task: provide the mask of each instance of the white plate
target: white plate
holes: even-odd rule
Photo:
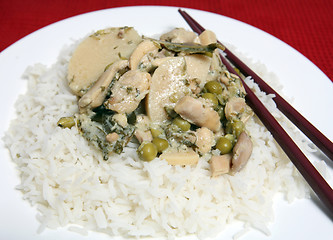
[[[150,36],[178,27],[188,28],[188,26],[174,7],[128,7],[103,10],[81,15],[58,22],[35,32],[27,36],[0,53],[0,77],[2,86],[0,96],[1,116],[0,120],[1,136],[8,127],[14,112],[14,103],[20,93],[24,92],[25,84],[21,79],[22,74],[27,66],[38,62],[50,65],[56,61],[57,56],[63,45],[69,44],[71,40],[83,37],[89,32],[111,26],[133,26],[141,34]],[[269,34],[241,22],[216,14],[190,9],[184,9],[206,28],[214,31],[220,40],[226,43],[232,43],[240,51],[265,64],[269,70],[277,74],[284,86],[284,93],[294,98],[293,104],[299,111],[332,140],[333,136],[333,129],[332,125],[333,113],[331,109],[333,102],[333,84],[320,70],[301,54],[289,46]],[[22,199],[22,194],[14,189],[19,182],[18,173],[10,159],[7,150],[1,145],[0,178],[1,193],[0,202],[0,239],[88,239],[80,235],[63,230],[47,230],[40,235],[35,233],[39,225],[35,217],[37,211]],[[333,232],[332,221],[321,209],[314,200],[299,200],[290,205],[282,201],[277,201],[275,207],[276,211],[275,221],[270,227],[273,236],[268,237],[257,231],[250,232],[242,239],[322,239],[331,239]],[[222,235],[223,239],[229,239],[239,228],[239,224],[226,230]],[[109,239],[109,237],[98,233],[90,233],[90,239]],[[312,155],[308,157],[316,160],[316,156]],[[329,170],[332,171],[332,163]]]

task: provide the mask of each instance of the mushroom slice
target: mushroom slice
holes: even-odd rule
[[[200,41],[202,45],[206,45],[217,42],[217,39],[215,33],[209,30],[206,30],[202,32],[199,36]]]
[[[112,93],[110,98],[106,101],[106,107],[111,110],[115,111],[119,113],[130,113],[134,111],[138,106],[141,101],[146,95],[148,93],[151,77],[149,73],[138,70],[130,70],[123,74],[117,82],[116,81],[111,90]]]
[[[206,153],[210,151],[212,146],[214,145],[214,136],[213,132],[209,129],[205,127],[201,127],[196,130],[196,141],[195,143],[201,153]]]
[[[220,155],[216,156],[212,156],[211,160],[210,161],[210,165],[212,177],[216,177],[229,172],[230,170],[230,166],[232,158],[232,154],[230,153],[228,154]]]
[[[155,71],[152,76],[149,94],[146,99],[146,108],[147,114],[151,121],[157,122],[161,122],[167,119],[168,115],[164,108],[167,106],[171,106],[176,104],[171,101],[173,96],[177,95],[180,98],[184,96],[186,92],[189,91],[184,80],[186,75],[185,70],[185,62],[183,57],[173,57],[163,62]]]
[[[144,56],[150,52],[155,51],[156,51],[159,49],[157,45],[152,41],[148,40],[145,40],[141,42],[133,52],[129,60],[129,63],[130,69],[137,69],[139,65],[140,61]]]
[[[74,52],[69,62],[67,78],[71,91],[78,96],[84,95],[92,85],[101,75],[105,71],[106,66],[119,60],[128,59],[136,47],[142,40],[142,39],[134,29],[130,27],[122,27],[118,28],[110,28],[98,31],[85,39],[80,43]]]
[[[78,104],[81,112],[83,110],[86,108],[94,108],[99,106],[103,103],[108,91],[108,88],[115,76],[118,71],[127,67],[128,65],[128,61],[126,60],[120,60],[108,67],[108,68],[100,77],[96,83],[91,87],[87,93],[83,95]]]
[[[161,154],[159,158],[165,160],[171,165],[196,165],[199,159],[199,155],[195,152],[192,150],[189,151],[185,152],[165,152]]]
[[[203,102],[190,96],[185,96],[178,101],[174,109],[176,113],[178,113],[180,116],[188,121],[193,123],[200,127],[206,127],[214,132],[218,132],[220,130],[221,126],[219,114],[211,108],[206,106],[204,106]]]
[[[235,145],[233,149],[233,153],[231,171],[233,172],[237,172],[241,170],[246,164],[252,153],[253,148],[253,144],[250,138],[246,133],[247,132],[242,132],[239,136]]]

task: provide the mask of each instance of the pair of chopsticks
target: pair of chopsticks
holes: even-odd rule
[[[237,75],[242,81],[247,94],[246,97],[247,102],[278,143],[319,198],[333,215],[333,190],[294,142],[277,121],[247,85],[235,70],[231,63],[235,65],[245,76],[251,76],[261,89],[267,93],[275,95],[274,101],[281,112],[291,121],[327,156],[333,161],[333,143],[317,129],[267,84],[255,73],[239,59],[229,50],[225,48],[226,57],[220,55],[223,64],[225,64],[229,72]],[[202,26],[183,10],[179,9],[179,12],[195,33],[201,34],[205,30]]]

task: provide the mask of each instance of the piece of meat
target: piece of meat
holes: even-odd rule
[[[121,60],[116,62],[110,66],[108,68],[100,77],[94,85],[90,88],[88,92],[81,97],[78,103],[80,110],[80,112],[82,112],[89,108],[94,108],[100,106],[104,101],[107,94],[108,88],[108,87],[111,83],[117,72],[127,67],[128,65],[128,61],[126,60]]]
[[[111,90],[112,93],[110,98],[107,100],[106,105],[107,108],[120,113],[130,113],[134,111],[138,106],[141,101],[146,95],[149,89],[151,77],[149,73],[138,70],[130,70],[121,76],[119,80],[115,83]]]
[[[67,78],[71,91],[78,96],[83,96],[102,74],[107,66],[121,60],[128,59],[136,47],[142,40],[141,36],[137,33],[135,29],[130,27],[122,27],[118,28],[110,28],[98,31],[82,41],[75,50],[69,62]]]
[[[186,71],[189,78],[190,79],[196,79],[196,80],[200,86],[202,86],[206,83],[207,79],[207,75],[208,75],[211,63],[212,58],[209,57],[201,54],[192,54],[190,55],[186,55],[185,57],[186,67]]]
[[[190,91],[186,85],[184,81],[185,71],[185,62],[184,57],[172,57],[162,63],[155,71],[152,76],[149,94],[146,99],[146,108],[147,114],[151,121],[158,122],[162,122],[168,118],[168,115],[164,107],[176,104],[171,101],[172,97],[176,95],[182,98],[185,94],[185,93]]]
[[[214,132],[218,132],[220,130],[221,126],[219,114],[211,108],[204,105],[203,102],[198,99],[194,98],[190,96],[186,96],[184,97],[178,101],[174,109],[180,116],[186,120],[195,124],[200,127],[206,127]]]
[[[196,130],[196,140],[195,144],[196,144],[198,148],[201,153],[205,153],[209,152],[214,144],[214,136],[213,132],[209,129],[205,127],[201,127]]]
[[[246,123],[248,119],[252,116],[253,116],[253,112],[251,108],[247,105],[244,98],[237,97],[233,97],[226,103],[225,110],[225,115],[228,120],[237,119],[237,118],[241,120],[242,122]]]
[[[150,130],[136,129],[134,133],[134,134],[136,138],[139,142],[139,143],[146,142],[151,142],[153,139],[152,134]]]
[[[157,52],[158,48],[156,44],[154,44],[154,42],[149,40],[145,40],[141,42],[133,52],[131,56],[130,55],[129,63],[130,69],[135,70],[133,69],[137,69],[142,58],[147,54],[154,51]]]
[[[235,145],[233,149],[232,165],[231,170],[234,173],[240,171],[246,164],[252,153],[253,148],[253,144],[250,138],[246,133],[247,132],[242,132],[239,136]]]

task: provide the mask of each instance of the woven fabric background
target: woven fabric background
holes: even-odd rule
[[[136,0],[82,0],[78,1],[60,0],[0,0],[0,52],[16,41],[30,33],[54,22],[79,14],[102,9],[125,6],[142,5],[163,5],[193,8],[212,12],[224,15],[247,23],[265,31],[271,34],[285,42],[303,54],[316,65],[333,81],[333,0],[280,0],[276,1],[262,0],[204,0],[200,1],[186,0],[148,0],[144,1]]]

